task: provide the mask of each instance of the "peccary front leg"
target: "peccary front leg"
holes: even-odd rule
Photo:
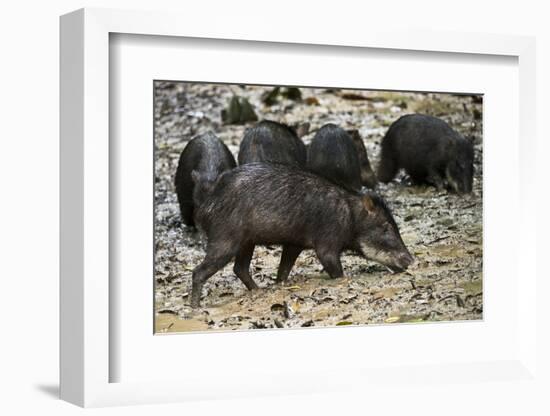
[[[301,252],[303,248],[297,246],[289,245],[284,245],[283,247],[282,254],[277,276],[276,282],[281,283],[287,280],[291,270],[294,265],[297,258]]]
[[[252,244],[248,244],[241,246],[235,260],[234,271],[237,276],[244,284],[247,288],[249,290],[257,289],[258,287],[252,278],[250,274],[250,264],[254,249],[255,246]]]
[[[207,248],[207,253],[205,258],[202,263],[193,270],[192,281],[191,306],[193,308],[198,308],[200,305],[200,300],[204,283],[214,274],[225,266],[234,256],[234,251],[227,245],[213,245],[209,244]]]
[[[189,227],[195,227],[193,215],[194,207],[192,202],[190,201],[182,201],[180,204],[180,209],[182,222],[188,226]]]
[[[330,249],[324,248],[316,248],[316,253],[318,258],[326,272],[328,273],[331,278],[339,278],[343,276],[343,270],[340,258],[340,253],[336,251]]]
[[[428,172],[426,176],[425,182],[426,182],[436,187],[438,191],[444,190],[447,182],[445,176],[445,171],[444,166],[438,165],[428,167]]]
[[[445,189],[445,180],[440,173],[436,171],[431,171],[426,178],[426,182],[436,187],[438,191]]]

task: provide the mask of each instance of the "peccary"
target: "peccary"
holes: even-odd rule
[[[386,183],[392,180],[400,168],[404,168],[414,182],[431,184],[441,189],[447,185],[456,193],[468,193],[472,191],[473,175],[474,170],[473,165],[474,153],[473,144],[454,130],[444,121],[435,117],[417,114],[402,116],[391,125],[382,141],[381,159],[377,174],[379,181]]]
[[[383,264],[396,271],[405,270],[414,260],[403,243],[396,222],[383,199],[371,191],[361,194],[351,192],[317,175],[296,167],[277,164],[252,163],[243,165],[221,175],[212,190],[196,213],[197,224],[206,234],[208,240],[205,260],[193,270],[191,307],[199,307],[203,283],[235,257],[234,272],[249,290],[257,287],[250,274],[249,267],[254,247],[258,244],[279,244],[284,247],[276,281],[281,282],[286,280],[300,252],[305,249],[313,249],[325,270],[333,278],[341,277],[343,273],[340,256],[344,250],[351,250],[369,259]]]
[[[358,192],[362,189],[361,166],[357,146],[354,142],[353,138],[343,129],[333,124],[326,124],[318,130],[311,142],[308,149],[307,167],[310,171],[328,179],[337,184],[349,190]]]
[[[201,203],[205,196],[211,189],[217,178],[222,172],[232,169],[236,166],[235,159],[225,144],[215,135],[211,132],[207,132],[196,137],[189,141],[180,156],[175,178],[175,186],[179,203],[182,221],[189,226],[194,226],[194,210],[195,206]]]
[[[263,120],[251,128],[247,129],[241,143],[238,158],[239,166],[248,163],[260,162],[279,163],[301,167],[305,167],[307,154],[306,148],[300,137],[308,132],[309,124],[302,124],[295,127],[288,126],[284,124],[268,120]]]

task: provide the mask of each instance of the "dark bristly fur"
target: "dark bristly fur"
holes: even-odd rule
[[[307,165],[309,170],[349,190],[359,192],[362,186],[360,162],[356,146],[351,136],[343,129],[333,124],[326,124],[316,133],[308,148]]]
[[[351,250],[395,269],[406,269],[412,261],[412,257],[404,245],[393,217],[382,198],[371,192],[362,195],[348,191],[314,174],[295,167],[276,164],[254,163],[243,165],[220,176],[213,189],[196,213],[197,224],[205,232],[208,239],[207,252],[204,260],[193,272],[193,283],[191,301],[193,307],[199,306],[203,283],[235,257],[234,272],[250,290],[257,287],[250,274],[249,267],[254,244],[283,244],[283,252],[277,278],[278,283],[286,280],[300,252],[305,249],[313,248],[323,267],[332,278],[343,276],[340,254],[345,250]]]
[[[208,132],[191,139],[182,152],[180,156],[175,178],[175,184],[182,220],[187,226],[194,226],[194,208],[200,204],[213,185],[218,176],[223,172],[234,168],[236,165],[235,159],[225,144],[216,136],[212,132]]]
[[[263,120],[251,128],[247,129],[240,145],[238,157],[239,166],[248,163],[260,162],[279,163],[301,167],[305,167],[306,161],[306,147],[302,141],[298,136],[297,130],[284,124],[268,120]],[[299,126],[298,131],[303,132],[304,126]]]
[[[357,128],[352,130],[347,130],[347,133],[351,136],[356,147],[357,154],[359,158],[361,179],[362,185],[367,187],[371,189],[375,189],[377,184],[377,179],[371,167],[368,157],[366,148],[362,138]]]
[[[377,173],[378,179],[382,182],[386,183],[392,180],[400,168],[404,168],[414,182],[421,183],[428,183],[442,189],[446,184],[458,193],[468,193],[472,191],[473,171],[473,160],[474,152],[472,143],[450,127],[445,121],[431,116],[416,114],[401,117],[391,125],[382,141],[381,161]]]

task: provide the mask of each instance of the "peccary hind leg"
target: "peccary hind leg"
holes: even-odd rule
[[[279,266],[276,282],[281,283],[286,281],[295,262],[302,250],[302,248],[297,246],[289,245],[282,246],[283,247],[280,265]]]

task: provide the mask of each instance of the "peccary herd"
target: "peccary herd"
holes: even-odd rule
[[[193,271],[190,303],[193,308],[199,307],[205,281],[234,259],[234,272],[249,290],[258,288],[250,273],[250,263],[256,245],[281,245],[282,251],[276,282],[285,282],[298,256],[303,250],[313,249],[324,270],[333,278],[343,277],[341,253],[348,250],[385,266],[394,272],[406,270],[414,261],[402,239],[397,225],[384,199],[374,191],[378,181],[386,183],[392,180],[400,169],[404,169],[415,183],[426,183],[462,194],[471,192],[473,177],[473,145],[442,120],[430,116],[415,114],[401,117],[390,126],[381,144],[381,158],[376,175],[372,170],[362,138],[357,130],[345,130],[334,124],[326,124],[318,130],[307,148],[300,137],[308,134],[309,124],[289,126],[276,122],[265,120],[246,130],[240,145],[237,168],[234,157],[224,143],[210,131],[190,140],[180,157],[175,179],[175,184],[183,222],[189,226],[198,226],[207,236],[206,257]]]

